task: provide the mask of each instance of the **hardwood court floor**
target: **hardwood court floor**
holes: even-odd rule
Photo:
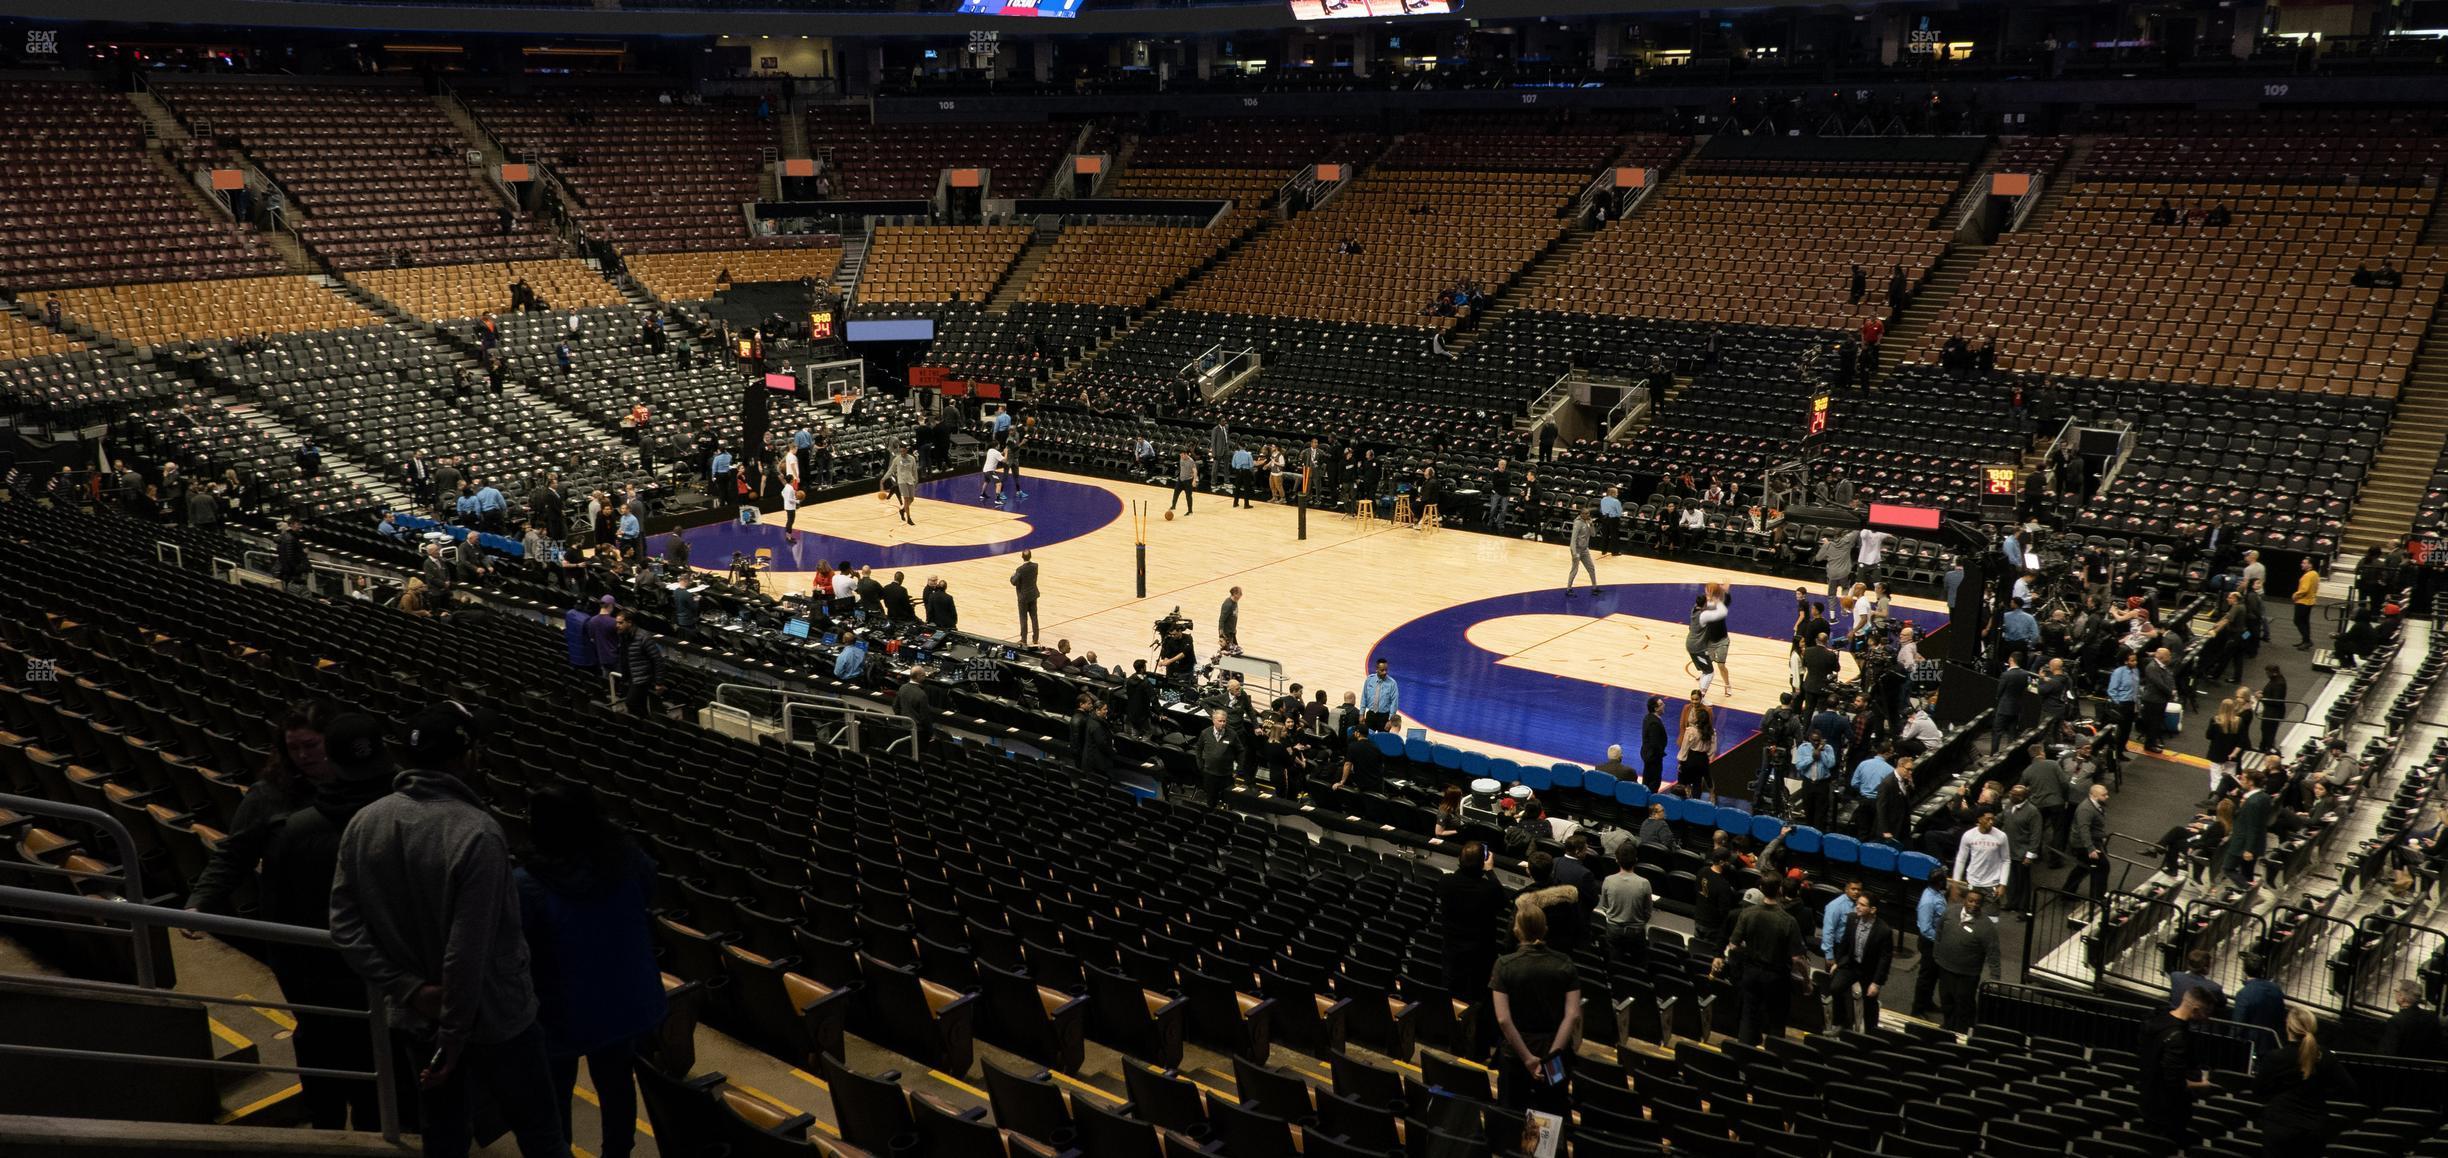
[[[1424,532],[1312,509],[1306,539],[1297,537],[1295,509],[1270,503],[1236,511],[1222,495],[1200,495],[1196,514],[1163,519],[1168,492],[1145,485],[1076,476],[1033,474],[1024,480],[1028,495],[999,510],[978,500],[976,476],[930,482],[913,507],[916,527],[901,525],[891,504],[864,495],[800,509],[800,542],[786,545],[779,526],[720,524],[687,530],[698,563],[719,566],[732,550],[770,551],[769,591],[805,591],[817,559],[870,562],[883,580],[899,569],[914,596],[930,576],[948,580],[965,631],[1009,638],[1019,629],[1010,576],[1025,545],[1039,563],[1043,643],[1062,641],[1112,667],[1154,657],[1154,621],[1176,608],[1195,621],[1202,663],[1215,651],[1217,612],[1230,587],[1243,588],[1239,636],[1244,652],[1280,662],[1287,681],[1327,691],[1331,703],[1359,687],[1373,657],[1390,659],[1407,725],[1490,755],[1596,763],[1612,741],[1637,749],[1641,703],[1651,692],[1668,698],[1669,719],[1695,684],[1683,646],[1688,611],[1702,581],[1736,583],[1729,670],[1710,698],[1721,710],[1721,746],[1730,747],[1755,731],[1757,716],[1784,692],[1792,581],[1648,557],[1599,557],[1604,596],[1562,595],[1570,558],[1563,545],[1451,530]],[[1137,594],[1130,503],[1147,503],[1147,596]],[[1902,599],[1898,605],[1927,628],[1944,621],[1934,600]]]

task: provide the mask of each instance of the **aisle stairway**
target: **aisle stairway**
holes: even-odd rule
[[[2397,542],[2407,533],[2426,489],[2448,445],[2448,309],[2436,312],[2410,369],[2385,440],[2373,462],[2341,541],[2344,555],[2359,556],[2367,547]]]
[[[1924,334],[1992,247],[1985,245],[1958,243],[1949,247],[1920,283],[1903,310],[1891,318],[1881,343],[1883,372],[1891,374],[1895,368],[1920,355]],[[1872,293],[1884,293],[1881,276],[1871,270]]]
[[[1062,234],[1058,230],[1040,231],[1034,235],[1005,274],[1001,282],[986,304],[985,312],[997,315],[1007,313],[1012,304],[1020,300]]]
[[[1458,351],[1468,348],[1480,334],[1491,329],[1501,317],[1542,300],[1558,272],[1597,235],[1596,231],[1583,229],[1577,223],[1533,261],[1511,283],[1500,288],[1487,303],[1446,334],[1445,343],[1448,350]]]

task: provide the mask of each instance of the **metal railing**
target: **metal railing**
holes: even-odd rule
[[[2352,962],[2342,974],[2339,968],[2340,954],[2351,946],[2356,933],[2353,925],[2301,903],[2272,910],[2265,957],[2273,979],[2309,971],[2318,983],[2286,985],[2290,998],[2326,1014],[2339,1015],[2347,1009],[2346,995],[2352,992]]]
[[[2397,1011],[2394,990],[2400,980],[2413,980],[2424,987],[2426,1001],[2437,1002],[2442,979],[2441,965],[2448,965],[2448,933],[2388,916],[2375,914],[2364,917],[2356,926],[2354,968],[2343,996],[2349,1010],[2384,1019]]]
[[[1983,984],[1979,1006],[1979,1024],[2070,1044],[2117,1051],[2130,1050],[2141,1022],[2157,1013],[2153,1006],[2092,995],[2066,993],[1993,981]],[[2266,1027],[2219,1019],[2205,1019],[2192,1025],[2195,1060],[2205,1068],[2248,1072],[2254,1048],[2275,1048],[2277,1037]]]
[[[810,717],[808,742],[860,752],[867,750],[866,728],[878,727],[897,733],[883,745],[883,751],[916,754],[916,722],[881,706],[860,699],[827,693],[724,682],[716,686],[713,707],[751,719],[761,716],[779,721],[785,740],[798,743],[802,716]]]
[[[166,1056],[119,1051],[0,1042],[0,1055],[215,1070],[234,1073],[272,1073],[375,1082],[382,1137],[396,1143],[401,1135],[388,1021],[383,994],[368,984],[368,1009],[358,1010],[239,997],[217,997],[161,988],[151,947],[156,932],[175,929],[212,934],[226,939],[247,940],[339,952],[329,931],[191,911],[146,903],[138,848],[129,830],[116,818],[95,808],[0,793],[0,806],[23,814],[69,820],[106,833],[118,849],[117,890],[123,899],[109,899],[0,884],[0,923],[125,939],[131,950],[134,984],[46,976],[10,975],[9,984],[77,994],[190,1003],[196,1006],[239,1005],[367,1021],[374,1068],[366,1071]],[[42,865],[13,865],[83,879],[103,875]]]
[[[1526,419],[1534,427],[1549,416],[1571,398],[1569,384],[1572,376],[1570,370],[1560,374],[1544,391],[1528,404]]]
[[[2026,192],[2016,200],[2009,213],[2005,231],[2010,232],[2019,230],[2041,200],[2046,184],[2046,175],[2042,173],[2029,174],[2030,180]]]
[[[2187,903],[2179,932],[2168,940],[2165,965],[2179,964],[2193,947],[2211,951],[2210,978],[2232,995],[2249,979],[2245,967],[2247,954],[2255,952],[2266,941],[2267,923],[2261,916],[2244,908],[2205,899]],[[2234,946],[2235,952],[2221,946]]]

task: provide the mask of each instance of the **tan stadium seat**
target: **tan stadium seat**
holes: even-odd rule
[[[0,361],[12,361],[51,354],[72,352],[85,348],[82,343],[11,313],[0,313]]]
[[[336,292],[302,276],[276,276],[200,282],[166,282],[70,289],[58,293],[64,312],[73,319],[140,347],[216,341],[244,335],[344,329],[382,325],[383,319]]]
[[[1565,222],[1557,215],[1587,180],[1575,174],[1438,172],[1381,170],[1365,176],[1323,206],[1267,232],[1183,290],[1173,301],[1183,309],[1275,314],[1338,321],[1435,327],[1453,322],[1428,313],[1439,292],[1462,280],[1481,281],[1492,293],[1507,283],[1563,232]],[[1358,253],[1337,252],[1344,241],[1358,243]]]
[[[931,303],[955,300],[978,302],[989,296],[1031,238],[1031,230],[1025,226],[903,226],[877,228],[862,269],[856,298],[862,303]]]
[[[1890,269],[1899,264],[1916,284],[1944,250],[1950,233],[1933,227],[1961,178],[1924,177],[1792,176],[1687,172],[1653,194],[1635,216],[1608,225],[1558,270],[1531,305],[1546,309],[1669,319],[1848,329],[1886,311],[1883,292]],[[1858,306],[1847,301],[1850,266],[1863,265],[1875,289]]]
[[[653,295],[666,301],[697,301],[715,297],[719,275],[728,272],[733,283],[794,282],[804,277],[830,284],[843,254],[839,248],[770,248],[642,254],[627,260],[628,271]]]
[[[2151,180],[2079,180],[2035,222],[1993,247],[1926,331],[1915,356],[1931,361],[1951,336],[1995,343],[1999,368],[2043,373],[2392,397],[2401,386],[2448,272],[2435,250],[2416,244],[2431,207],[2426,189],[2416,186]],[[2226,228],[2150,225],[2161,200],[2186,209],[2195,222],[2212,206],[2225,205],[2234,217]],[[2354,268],[2385,263],[2405,275],[2401,289],[2375,290],[2351,285]]]
[[[578,259],[547,260],[365,270],[350,275],[350,280],[414,315],[438,321],[510,312],[509,285],[522,278],[551,309],[563,310],[626,304],[620,292]]]

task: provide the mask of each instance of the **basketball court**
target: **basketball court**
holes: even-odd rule
[[[768,592],[805,592],[819,563],[870,565],[883,581],[899,570],[914,597],[930,577],[947,579],[963,631],[1009,639],[1019,630],[1010,576],[1023,548],[1039,563],[1043,643],[1069,639],[1074,656],[1091,652],[1108,668],[1156,658],[1154,622],[1175,610],[1194,621],[1200,663],[1214,658],[1216,614],[1230,587],[1242,587],[1239,640],[1247,655],[1276,661],[1307,697],[1324,688],[1333,704],[1358,687],[1376,658],[1389,661],[1405,723],[1445,742],[1511,758],[1597,763],[1610,742],[1637,753],[1642,703],[1652,694],[1664,697],[1670,721],[1694,686],[1684,649],[1688,614],[1703,581],[1732,583],[1730,659],[1710,698],[1720,709],[1721,751],[1755,735],[1759,717],[1785,689],[1794,581],[1645,557],[1599,557],[1604,595],[1563,593],[1569,562],[1565,546],[1451,530],[1421,530],[1311,509],[1303,539],[1294,507],[1269,504],[1236,511],[1224,495],[1201,494],[1196,514],[1164,519],[1168,491],[1152,486],[1069,475],[1030,474],[1003,508],[980,500],[976,474],[924,483],[905,526],[892,503],[864,495],[799,509],[797,543],[787,541],[777,513],[755,527],[726,522],[684,530],[695,562],[720,571],[735,550],[763,558]],[[1897,614],[1931,631],[1946,621],[1935,600],[1899,598]],[[1138,596],[1133,503],[1146,503],[1146,597]]]

